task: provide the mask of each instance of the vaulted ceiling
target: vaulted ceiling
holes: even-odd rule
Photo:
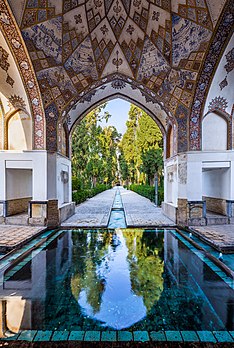
[[[44,103],[47,105],[54,101],[61,112],[73,99],[77,97],[93,83],[109,75],[117,72],[137,81],[157,93],[158,97],[168,102],[169,109],[174,112],[179,101],[189,108],[191,103],[196,79],[206,50],[224,4],[225,0],[113,0],[9,0],[27,47],[34,66],[43,96]]]

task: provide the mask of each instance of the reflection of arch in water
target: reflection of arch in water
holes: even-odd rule
[[[92,238],[89,243],[85,255],[90,255],[83,266],[86,273],[79,271],[71,277],[71,287],[73,295],[76,298],[84,313],[95,320],[97,320],[105,326],[109,326],[115,329],[121,329],[129,327],[141,321],[158,301],[163,290],[163,276],[164,266],[160,256],[163,249],[163,232],[161,238],[157,238],[151,232],[150,236],[145,234],[144,230],[131,230],[127,232],[117,231],[111,236],[113,240],[117,235],[119,243],[113,246],[111,240],[107,240],[102,250],[99,238],[102,234],[96,234],[96,241]],[[152,237],[157,239],[156,247],[153,242]],[[99,247],[96,256],[94,254],[98,243]],[[86,240],[83,244],[88,244]],[[152,272],[149,272],[149,266]],[[80,250],[83,255],[84,251]]]

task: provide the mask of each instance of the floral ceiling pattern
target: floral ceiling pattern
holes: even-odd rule
[[[123,77],[131,79],[138,83],[144,88],[153,92],[157,100],[162,101],[166,109],[172,113],[177,120],[183,141],[178,150],[183,151],[188,148],[187,122],[193,101],[197,80],[202,67],[207,49],[226,1],[220,0],[86,0],[8,0],[20,28],[35,70],[41,91],[47,119],[52,131],[58,118],[62,115],[68,116],[71,109],[75,104],[98,83],[107,77],[110,81],[112,75],[118,74]]]

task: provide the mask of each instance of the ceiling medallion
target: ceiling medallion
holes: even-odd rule
[[[117,49],[116,54],[117,57],[112,60],[112,64],[116,66],[116,68],[117,72],[118,72],[120,64],[121,66],[123,62],[122,58],[119,58],[119,52]]]
[[[126,87],[126,83],[122,80],[118,78],[111,83],[112,88],[119,90],[124,88]]]

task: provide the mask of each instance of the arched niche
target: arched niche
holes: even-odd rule
[[[5,150],[32,150],[32,132],[33,128],[32,124],[32,120],[28,113],[22,110],[17,110],[6,117],[5,128]]]
[[[208,112],[210,113],[206,114],[202,121],[202,150],[215,151],[223,151],[228,149],[228,122],[226,118],[220,114],[219,114],[215,112]]]

